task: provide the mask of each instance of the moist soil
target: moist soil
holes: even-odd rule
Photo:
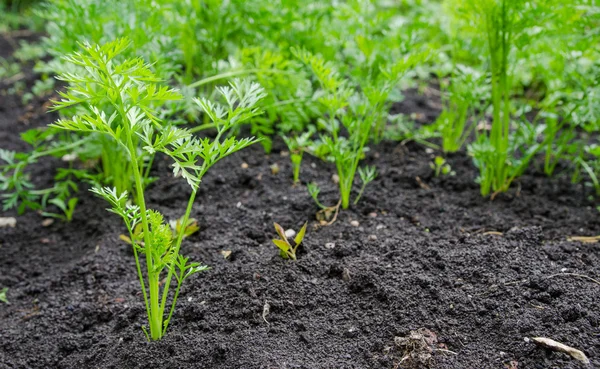
[[[258,144],[223,161],[206,174],[191,215],[199,221],[200,231],[184,241],[181,251],[193,260],[209,264],[213,268],[188,280],[184,285],[167,335],[160,342],[147,342],[141,327],[147,323],[131,247],[118,238],[125,230],[117,216],[105,211],[106,204],[82,188],[73,222],[43,225],[44,218],[33,211],[18,217],[16,228],[0,228],[0,287],[8,287],[8,304],[0,304],[0,368],[512,368],[600,368],[600,285],[577,275],[600,276],[600,245],[566,241],[569,235],[600,235],[600,224],[595,204],[589,201],[590,191],[581,185],[572,185],[564,175],[549,179],[533,166],[512,188],[492,201],[480,196],[471,159],[463,151],[447,158],[455,174],[435,178],[429,165],[437,153],[415,143],[386,142],[373,146],[365,161],[378,167],[379,174],[359,204],[341,212],[334,224],[320,227],[314,216],[318,209],[307,192],[305,184],[315,180],[322,188],[322,203],[334,205],[338,194],[332,178],[335,166],[305,155],[300,185],[292,186],[290,160],[281,141],[268,156]],[[57,118],[44,109],[45,97],[23,107],[20,97],[5,94],[8,87],[0,82],[0,147],[26,151],[27,145],[19,141],[19,133]],[[148,189],[147,202],[173,220],[183,215],[189,190],[184,180],[170,176],[169,161],[159,156],[152,172],[161,178]],[[275,236],[273,221],[297,230],[308,220],[309,230],[297,261],[282,260],[271,240]],[[426,122],[436,118],[439,102],[410,90],[393,111],[420,117]],[[592,361],[588,367],[564,354],[536,346],[528,337],[548,337],[583,351]],[[30,170],[38,185],[49,185],[61,160],[42,160]],[[31,87],[36,76],[26,67],[24,81]],[[270,167],[275,163],[281,169],[275,175]],[[12,210],[2,216],[17,216]]]

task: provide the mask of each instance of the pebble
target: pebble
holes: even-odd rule
[[[354,327],[350,327],[344,334],[346,337],[351,338],[352,338],[357,336],[359,331],[358,328]]]
[[[372,234],[370,235],[369,235],[368,239],[371,241],[375,241],[377,240],[377,236]]]
[[[277,175],[279,173],[280,169],[280,168],[277,163],[275,163],[271,165],[270,168],[273,175]]]
[[[331,178],[334,183],[337,184],[339,183],[339,176],[337,174],[333,174]]]
[[[285,235],[288,239],[293,238],[296,234],[295,230],[291,229],[287,229],[286,231],[285,229]]]
[[[5,227],[9,227],[13,228],[15,227],[17,222],[16,218],[12,217],[0,217],[0,228]]]
[[[326,242],[325,246],[327,249],[331,249],[335,248],[335,243],[331,242],[327,243]]]
[[[369,216],[375,218],[373,217],[377,217],[377,213],[376,212],[373,212],[369,213]]]
[[[48,219],[43,220],[41,224],[42,224],[43,227],[47,227],[53,224],[54,223],[54,219],[50,218],[46,218]]]
[[[76,160],[77,158],[77,154],[73,153],[69,154],[67,154],[62,157],[61,160],[65,162],[72,162]]]
[[[246,169],[250,166],[245,162],[244,161],[241,165],[242,170],[243,169]]]
[[[359,227],[360,223],[356,220],[352,220],[350,223],[351,225],[355,227]]]
[[[379,230],[386,228],[386,226],[382,224],[380,224],[376,226],[376,229]]]

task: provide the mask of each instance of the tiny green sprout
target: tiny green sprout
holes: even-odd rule
[[[437,156],[433,159],[435,160],[429,164],[432,170],[434,170],[435,176],[435,177],[439,177],[441,175],[449,175],[447,174],[453,175],[454,173],[451,168],[451,167],[442,156]]]
[[[292,246],[286,236],[285,231],[278,223],[274,223],[275,230],[281,239],[272,239],[273,243],[280,249],[280,254],[282,258],[296,260],[296,252],[299,246],[302,242],[305,235],[308,222],[306,222],[295,237],[294,240],[294,246]]]
[[[0,291],[0,302],[7,303],[5,304],[10,304],[8,300],[6,295],[8,290],[7,286]]]
[[[357,196],[354,201],[355,206],[361,197],[367,185],[375,179],[377,175],[377,169],[373,166],[366,166],[364,167],[359,167],[358,169],[360,180],[361,178],[362,185],[358,195]]]
[[[290,137],[286,136],[282,136],[284,141],[288,147],[290,151],[290,158],[292,163],[293,173],[293,178],[294,184],[299,183],[299,178],[302,159],[304,153],[311,143],[311,137],[314,133],[314,129],[311,125],[308,130],[301,135],[297,136]]]
[[[312,182],[311,182],[307,184],[307,189],[309,193],[317,205],[318,206],[322,209],[324,209],[328,207],[324,205],[318,200],[318,197],[320,193],[320,188],[316,183]]]
[[[42,212],[43,216],[55,218],[59,219],[63,221],[70,222],[72,221],[75,208],[79,198],[73,197],[66,202],[60,198],[55,198],[48,201],[48,203],[53,204],[61,210],[63,214],[54,213],[48,212]]]

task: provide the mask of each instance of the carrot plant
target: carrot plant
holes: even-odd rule
[[[293,53],[312,70],[320,88],[317,94],[317,100],[322,106],[326,116],[318,120],[318,128],[320,132],[320,139],[314,143],[314,151],[317,156],[335,163],[339,180],[340,204],[343,209],[349,208],[352,188],[357,171],[367,149],[366,145],[371,138],[374,127],[378,127],[384,114],[384,107],[390,93],[398,81],[407,71],[424,58],[424,54],[414,54],[406,56],[390,66],[380,68],[381,73],[359,88],[351,83],[340,74],[333,63],[327,61],[320,55],[315,55],[305,50],[294,49]],[[366,175],[361,177],[364,181],[359,197],[368,183],[373,180],[374,176]]]
[[[289,136],[282,135],[282,137],[287,146],[290,151],[290,156],[292,164],[293,174],[293,180],[294,184],[299,183],[301,164],[304,152],[307,150],[311,142],[311,137],[314,133],[314,129],[311,125],[307,131],[299,135],[293,136],[289,135]]]
[[[206,270],[207,266],[194,262],[180,254],[180,247],[188,227],[180,227],[175,235],[160,212],[148,208],[145,200],[141,157],[144,152],[154,155],[158,151],[173,160],[173,174],[184,178],[191,187],[191,193],[180,224],[188,225],[193,204],[201,181],[205,173],[220,160],[256,142],[254,138],[237,139],[233,137],[224,138],[234,126],[259,114],[255,105],[264,95],[259,84],[236,80],[226,87],[217,88],[226,104],[210,101],[204,98],[194,100],[216,126],[217,134],[214,139],[194,137],[188,130],[174,127],[157,115],[155,107],[168,101],[180,99],[180,95],[177,91],[158,84],[160,80],[150,69],[150,65],[139,58],[120,60],[119,56],[130,45],[126,39],[119,39],[101,46],[81,44],[83,51],[66,57],[67,62],[83,68],[76,72],[62,74],[60,78],[69,83],[68,91],[60,93],[62,99],[55,101],[54,109],[62,109],[73,106],[86,106],[70,119],[61,119],[50,125],[62,130],[93,133],[108,136],[128,155],[134,177],[136,205],[132,205],[127,191],[118,192],[116,188],[98,187],[91,190],[111,204],[108,210],[121,216],[129,233],[148,319],[149,328],[144,330],[148,339],[157,340],[164,336],[172,317],[183,281],[192,275]],[[95,104],[106,97],[110,100],[110,109],[103,110]],[[176,282],[172,300],[168,302],[173,277]],[[144,277],[140,255],[145,258],[146,272]],[[141,224],[141,234],[135,230]]]
[[[68,168],[59,168],[54,178],[54,183],[48,188],[35,188],[35,178],[31,178],[27,170],[29,165],[36,163],[40,158],[50,156],[66,158],[71,153],[86,144],[86,139],[73,137],[69,135],[63,135],[59,140],[63,145],[51,139],[58,134],[55,129],[44,130],[32,129],[21,134],[22,139],[33,148],[28,152],[18,152],[0,149],[0,186],[3,210],[15,208],[20,215],[27,209],[41,211],[44,216],[53,217],[68,221],[72,220],[74,209],[78,200],[76,196],[79,186],[78,182],[82,181],[95,184],[96,178],[84,171],[73,168],[71,161]],[[51,204],[59,211],[54,212],[50,209]]]
[[[454,11],[457,19],[467,28],[485,37],[490,74],[492,115],[492,123],[488,133],[485,129],[468,148],[480,172],[479,179],[481,194],[485,196],[507,191],[512,181],[524,171],[539,148],[536,144],[523,150],[520,156],[515,155],[517,148],[513,145],[519,140],[513,140],[511,131],[513,72],[515,63],[513,51],[517,46],[523,47],[529,43],[535,33],[529,32],[531,26],[539,24],[552,13],[552,1],[530,3],[517,0],[469,0],[456,3]]]
[[[487,91],[483,82],[484,75],[475,69],[460,64],[455,66],[450,78],[448,80],[440,78],[441,90],[446,93],[442,96],[444,105],[444,109],[436,121],[436,125],[440,132],[442,137],[442,147],[445,152],[455,152],[460,150],[475,128],[479,119],[483,115],[484,109],[481,102],[484,98]]]

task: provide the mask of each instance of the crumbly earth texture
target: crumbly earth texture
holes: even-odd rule
[[[174,318],[163,341],[147,342],[141,329],[146,318],[131,248],[118,238],[125,230],[118,217],[105,211],[106,204],[82,188],[73,222],[42,225],[44,218],[33,212],[17,217],[16,228],[0,228],[0,287],[8,287],[8,304],[0,303],[0,368],[444,368],[600,368],[600,285],[577,275],[599,278],[600,272],[600,245],[566,241],[568,236],[600,234],[599,215],[586,187],[571,184],[565,176],[546,179],[534,165],[510,190],[491,201],[480,196],[471,159],[463,152],[447,157],[455,174],[435,178],[429,164],[437,153],[417,144],[386,142],[373,146],[364,162],[378,166],[379,176],[367,189],[359,204],[341,212],[333,225],[320,227],[314,217],[317,209],[306,189],[306,182],[315,181],[322,187],[322,203],[334,205],[338,191],[332,180],[334,166],[305,155],[299,186],[292,185],[290,160],[281,141],[268,156],[258,144],[214,166],[203,181],[191,215],[199,221],[200,231],[183,242],[182,253],[213,268],[185,282]],[[43,111],[44,98],[23,106],[20,97],[5,94],[8,87],[0,82],[0,147],[26,151],[17,134],[27,129],[46,124],[57,117]],[[174,220],[183,213],[190,188],[181,178],[172,178],[168,159],[158,156],[153,174],[161,178],[148,188],[148,204]],[[306,220],[310,225],[297,261],[282,260],[271,240],[275,235],[273,222],[298,230]],[[410,91],[393,110],[430,120],[438,113],[428,97]],[[545,336],[583,351],[592,362],[588,367],[562,353],[546,350],[525,338]],[[41,160],[30,172],[40,186],[49,185],[60,160]],[[31,86],[35,75],[25,69],[27,86]],[[273,175],[270,165],[278,164],[280,171]],[[17,216],[11,210],[1,216]]]

